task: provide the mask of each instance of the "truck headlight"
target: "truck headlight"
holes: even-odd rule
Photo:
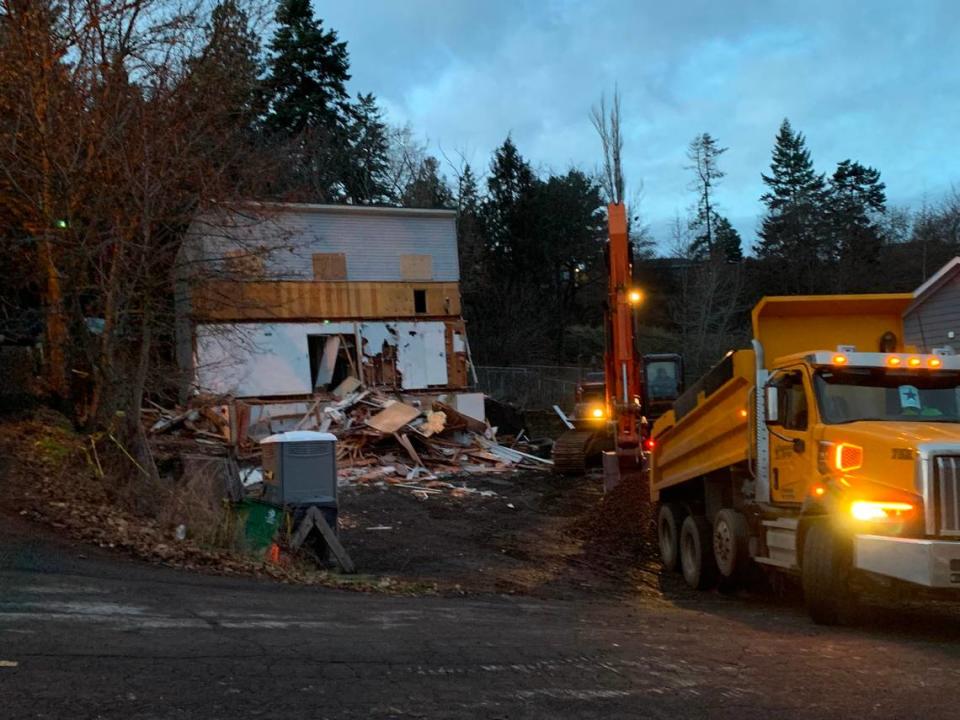
[[[850,508],[850,512],[854,519],[867,522],[900,521],[907,519],[913,513],[914,507],[911,503],[886,501],[868,501],[862,500],[853,502]]]

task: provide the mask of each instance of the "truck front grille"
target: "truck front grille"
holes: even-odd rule
[[[934,457],[934,505],[936,509],[937,533],[941,535],[954,536],[960,536],[960,455],[940,455]]]

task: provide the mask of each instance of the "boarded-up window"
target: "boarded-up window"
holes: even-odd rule
[[[408,281],[433,280],[432,255],[408,254],[400,255],[401,275],[402,279]]]
[[[341,253],[317,253],[312,255],[314,279],[329,281],[347,279],[347,267],[345,254]]]
[[[243,278],[258,278],[264,275],[264,259],[260,249],[237,249],[225,251],[224,259],[225,267],[227,272],[232,275]]]

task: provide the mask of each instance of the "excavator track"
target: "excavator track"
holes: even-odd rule
[[[571,430],[562,434],[554,443],[552,454],[555,470],[561,474],[572,475],[583,474],[586,470],[587,461],[594,449],[598,435],[598,431],[588,430]]]

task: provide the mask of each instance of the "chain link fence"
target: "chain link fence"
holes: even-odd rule
[[[572,410],[576,387],[588,372],[596,372],[591,368],[552,366],[528,366],[512,367],[476,366],[478,390],[499,401],[511,404],[525,410],[545,410],[557,404],[566,411]]]

